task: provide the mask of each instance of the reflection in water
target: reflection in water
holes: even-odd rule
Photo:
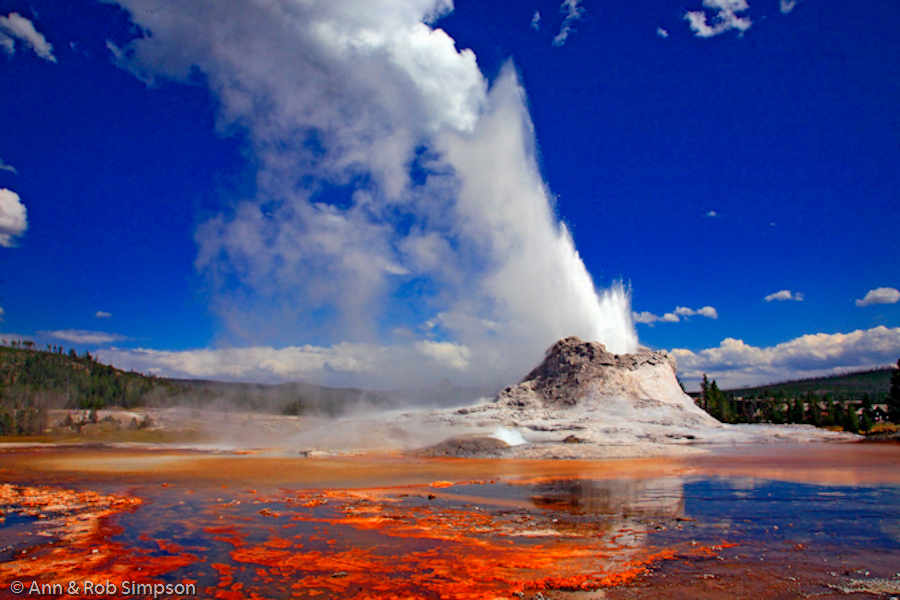
[[[827,598],[839,582],[846,590],[861,584],[843,582],[842,577],[880,577],[889,583],[900,568],[900,485],[830,486],[683,470],[633,478],[589,463],[558,477],[522,478],[540,466],[497,463],[497,468],[520,471],[513,478],[440,481],[364,489],[280,486],[245,477],[230,480],[173,477],[175,460],[158,462],[162,469],[135,477],[39,473],[10,469],[5,472],[16,485],[2,486],[0,538],[7,547],[0,557],[0,598],[14,579],[64,583],[77,576],[123,582],[194,583],[202,596],[233,600],[244,598],[486,598],[535,597],[550,590],[559,599],[576,590],[604,590],[605,598],[660,597],[799,597],[807,593]],[[445,474],[470,462],[416,462],[410,467]],[[471,463],[483,473],[495,463]],[[298,461],[297,468],[323,464]],[[724,578],[731,583],[716,591]]]
[[[683,516],[684,512],[683,482],[681,478],[667,478],[594,480],[573,479],[550,482],[536,485],[533,500],[537,506],[552,510],[560,510],[578,514],[606,515],[612,517],[674,518]]]

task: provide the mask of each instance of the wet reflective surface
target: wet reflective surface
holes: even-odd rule
[[[257,455],[240,456],[152,451],[44,449],[0,453],[3,521],[0,525],[0,597],[11,597],[11,582],[111,581],[118,587],[136,582],[194,585],[200,598],[701,598],[895,597],[900,592],[900,446],[831,445],[826,448],[782,447],[775,468],[769,447],[681,460],[531,462],[360,458],[324,461]]]

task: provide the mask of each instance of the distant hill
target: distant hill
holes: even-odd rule
[[[88,353],[78,355],[74,350],[64,353],[61,348],[52,350],[0,346],[0,406],[37,406],[45,408],[98,409],[113,407],[129,408],[180,405],[204,405],[216,404],[228,408],[292,414],[302,414],[306,412],[339,413],[347,406],[368,402],[376,404],[388,402],[383,394],[361,390],[329,388],[302,383],[275,385],[170,379],[126,371],[100,363]]]
[[[384,392],[347,388],[332,388],[297,382],[279,385],[172,379],[126,371],[100,363],[88,353],[64,352],[61,347],[50,346],[42,350],[29,342],[15,342],[13,346],[0,346],[0,435],[25,434],[41,431],[45,425],[47,409],[90,409],[183,406],[224,410],[235,410],[294,415],[309,414],[335,416],[358,410],[379,409],[413,405],[446,406],[493,394],[496,390],[443,387],[431,389]]]
[[[861,401],[866,393],[875,404],[881,402],[889,394],[891,374],[897,371],[895,367],[888,366],[874,369],[829,376],[788,381],[760,386],[730,389],[724,391],[737,397],[762,396],[773,396],[778,393],[787,398],[801,397],[809,393],[822,398],[827,394],[835,399],[839,397],[851,401]]]

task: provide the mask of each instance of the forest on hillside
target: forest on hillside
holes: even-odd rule
[[[327,388],[298,382],[278,385],[170,379],[134,372],[128,372],[101,363],[88,352],[79,354],[73,349],[66,351],[60,346],[49,345],[40,347],[31,342],[24,341],[0,345],[0,435],[32,435],[43,431],[48,427],[47,409],[74,409],[92,411],[117,407],[126,409],[150,407],[185,406],[291,415],[316,414],[334,416],[364,404],[375,406],[386,405],[390,400],[383,394],[354,389]]]
[[[27,435],[42,432],[47,426],[46,409],[65,408],[89,410],[116,406],[126,408],[145,406],[189,393],[191,387],[173,381],[121,370],[100,363],[87,352],[79,355],[73,348],[67,352],[60,346],[48,346],[41,350],[32,343],[24,341],[0,347],[0,435]]]
[[[840,396],[844,401],[861,402],[866,395],[875,403],[883,403],[890,392],[891,377],[898,370],[892,366],[886,366],[873,369],[863,370],[827,376],[787,381],[758,386],[731,389],[727,392],[737,397],[772,397],[777,393],[791,398],[804,396],[810,394],[821,397],[827,394],[833,397]]]
[[[819,427],[838,427],[854,433],[869,432],[876,424],[889,422],[900,425],[900,359],[897,368],[887,367],[832,376],[792,381],[753,388],[745,388],[725,391],[720,389],[715,380],[710,381],[704,373],[699,394],[694,394],[695,402],[715,418],[726,423],[810,424]]]

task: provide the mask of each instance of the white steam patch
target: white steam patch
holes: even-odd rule
[[[575,31],[573,23],[584,18],[587,10],[583,7],[579,6],[581,0],[563,0],[560,10],[566,16],[557,35],[553,39],[553,46],[564,46],[570,34]]]
[[[147,35],[113,51],[120,65],[150,83],[159,78],[196,82],[198,71],[218,99],[220,131],[245,135],[257,171],[257,193],[203,223],[197,230],[197,268],[209,278],[213,307],[233,338],[248,349],[194,351],[208,377],[216,376],[217,365],[234,374],[236,355],[261,360],[238,369],[276,373],[283,379],[303,377],[325,383],[343,382],[348,371],[360,375],[362,383],[390,387],[427,383],[465,373],[468,381],[508,381],[522,376],[553,341],[570,334],[605,343],[615,353],[633,352],[637,347],[628,294],[620,284],[598,294],[566,227],[558,221],[537,164],[533,128],[515,71],[509,64],[489,87],[472,51],[457,49],[452,38],[429,24],[452,9],[451,2],[436,0],[233,1],[119,0]],[[172,354],[156,353],[169,369],[180,368]]]
[[[52,46],[41,33],[37,31],[33,23],[18,13],[14,12],[6,16],[0,16],[0,49],[10,55],[14,54],[17,39],[32,50],[41,58],[49,62],[57,62],[52,52]]]
[[[742,34],[752,27],[752,20],[748,17],[738,15],[750,9],[746,0],[703,0],[703,6],[714,13],[710,19],[704,10],[686,12],[684,17],[689,23],[696,37],[709,38],[716,36],[733,29]],[[714,210],[709,216],[715,216]]]
[[[504,442],[510,446],[519,446],[527,443],[527,442],[518,430],[500,426],[488,437],[496,439]]]

